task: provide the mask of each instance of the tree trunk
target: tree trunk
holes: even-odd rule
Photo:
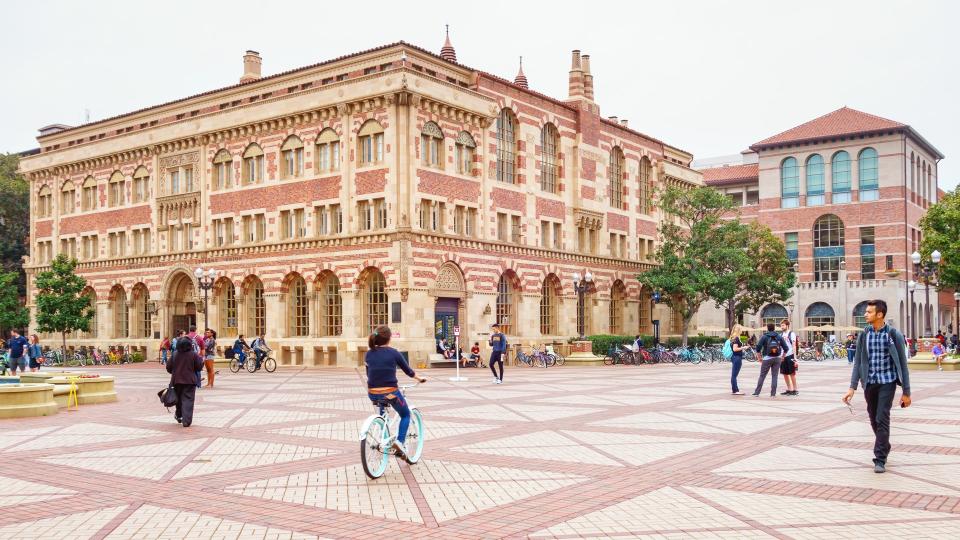
[[[61,360],[64,366],[66,366],[66,332],[61,332],[62,339]]]
[[[682,321],[682,346],[686,347],[688,343],[688,338],[689,326],[692,319],[694,315],[687,317],[685,316]]]

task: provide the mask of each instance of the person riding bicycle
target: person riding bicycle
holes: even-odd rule
[[[392,406],[400,418],[397,437],[393,444],[398,454],[406,456],[406,449],[404,444],[410,421],[410,410],[398,386],[397,371],[398,366],[406,375],[423,383],[428,380],[424,377],[419,377],[406,361],[401,353],[389,345],[392,335],[390,328],[384,324],[376,327],[368,339],[368,351],[365,355],[365,363],[369,398],[373,404],[386,403]]]
[[[271,349],[267,345],[263,334],[259,334],[253,341],[250,346],[255,355],[255,370],[259,369],[263,360]]]
[[[633,343],[632,348],[633,352],[638,352],[642,349],[644,344],[643,343],[642,337],[640,335],[636,335],[635,339]]]
[[[238,357],[238,362],[242,367],[246,360],[246,351],[249,347],[244,338],[244,334],[240,334],[235,342],[233,346],[234,355]]]

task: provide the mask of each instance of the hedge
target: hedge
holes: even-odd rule
[[[629,347],[634,341],[636,336],[628,335],[591,335],[586,338],[592,342],[592,352],[597,355],[605,356],[612,346]],[[725,342],[725,338],[712,336],[701,336],[688,336],[688,345],[692,346],[717,344]],[[663,342],[666,347],[671,348],[679,347],[682,341],[681,337],[669,337]],[[646,346],[652,345],[654,341],[653,336],[647,335],[642,335],[641,338]],[[574,337],[569,340],[574,342]]]

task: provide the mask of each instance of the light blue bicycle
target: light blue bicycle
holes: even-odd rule
[[[361,459],[365,473],[373,480],[382,476],[388,467],[390,454],[398,454],[393,446],[398,428],[400,418],[388,403],[382,401],[374,403],[380,412],[367,418],[362,426],[359,434]],[[405,443],[408,452],[403,458],[410,464],[417,464],[422,454],[425,437],[421,411],[414,406],[406,395],[406,391],[418,385],[416,384],[398,386],[411,412],[410,423]]]

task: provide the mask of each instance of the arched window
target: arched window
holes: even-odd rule
[[[50,188],[48,185],[44,185],[38,192],[37,201],[37,218],[48,218],[52,216],[52,193]]]
[[[781,321],[788,318],[788,313],[785,307],[776,303],[766,305],[761,312],[761,317],[762,325],[765,326],[770,323],[777,325],[779,325]]]
[[[616,280],[611,289],[611,294],[609,306],[609,331],[611,335],[619,335],[623,333],[623,307],[626,295],[626,290],[622,281]]]
[[[540,332],[545,336],[559,335],[558,324],[558,314],[560,301],[559,296],[560,284],[559,280],[555,274],[549,274],[545,279],[542,285],[540,305]]]
[[[97,306],[96,302],[97,300],[95,291],[91,288],[88,288],[81,294],[88,299],[89,305],[88,309],[91,316],[90,321],[86,331],[79,334],[81,338],[89,339],[98,338],[97,326],[98,328]]]
[[[823,158],[818,154],[814,154],[809,156],[806,162],[806,204],[809,206],[816,206],[824,204],[825,179]]]
[[[112,338],[125,338],[129,337],[129,327],[128,322],[129,312],[126,293],[120,285],[116,285],[111,292],[111,306],[113,317],[113,329]]]
[[[814,225],[814,281],[838,281],[839,271],[845,255],[845,235],[843,222],[836,215],[828,214],[817,219]]]
[[[859,201],[870,201],[877,200],[879,196],[878,167],[878,155],[875,149],[867,147],[861,151],[858,158],[858,163]]]
[[[364,283],[364,318],[367,327],[366,329],[368,334],[372,332],[377,326],[388,324],[388,297],[386,291],[386,284],[384,276],[379,270],[369,268],[367,277]]]
[[[89,211],[97,209],[97,181],[92,177],[87,177],[82,184],[81,203],[81,207],[83,211]]]
[[[541,134],[541,186],[542,190],[552,193],[556,193],[558,172],[559,167],[558,162],[559,135],[556,127],[551,123],[547,123],[543,128]]]
[[[233,166],[232,164],[233,158],[230,152],[225,149],[221,149],[215,156],[213,161],[214,173],[214,189],[217,190],[227,189],[232,187]]]
[[[436,123],[432,122],[426,122],[421,131],[421,161],[424,166],[436,168],[443,168],[443,146],[444,136],[442,131]]]
[[[115,207],[122,206],[125,204],[124,181],[124,175],[119,171],[115,171],[110,177],[108,185],[108,207]]]
[[[140,166],[134,172],[133,177],[132,202],[137,203],[146,202],[149,196],[149,173],[145,166]]]
[[[60,195],[60,215],[73,214],[76,208],[75,195],[75,186],[72,181],[67,181],[62,185]]]
[[[641,334],[648,335],[652,334],[652,321],[651,317],[652,305],[652,300],[651,289],[644,287],[640,291],[638,316],[639,322],[639,330]]]
[[[853,310],[852,314],[853,316],[853,325],[862,328],[866,326],[865,314],[867,305],[866,300],[857,304]],[[901,309],[902,307],[902,301],[901,303]]]
[[[799,168],[796,158],[792,157],[788,157],[781,162],[780,170],[781,192],[781,208],[794,208],[799,206]]]
[[[615,147],[611,150],[609,158],[608,177],[609,181],[608,192],[609,201],[611,206],[618,209],[622,209],[623,193],[624,157],[622,150],[618,147]]]
[[[498,283],[496,305],[495,322],[500,325],[501,332],[505,334],[512,333],[514,321],[514,316],[516,312],[516,293],[511,278],[513,274],[503,273]]]
[[[316,170],[318,174],[339,170],[340,154],[340,146],[338,133],[330,128],[326,128],[318,136],[315,143],[316,159]]]
[[[318,333],[322,336],[339,336],[342,332],[342,298],[338,278],[332,272],[326,272],[320,276],[316,285],[319,295],[319,316]]]
[[[911,197],[913,197],[917,190],[916,191],[915,157],[913,152],[911,152],[910,163],[910,173]]]
[[[360,166],[367,166],[382,163],[384,156],[384,128],[375,120],[368,120],[361,128],[358,133],[359,152],[360,160]]]
[[[301,139],[295,135],[289,136],[281,147],[281,178],[285,179],[302,177],[304,170],[304,145]]]
[[[516,121],[512,111],[507,108],[503,108],[497,118],[496,125],[497,157],[497,180],[502,182],[511,183],[515,183],[516,147]]]
[[[253,336],[257,336],[265,334],[265,309],[264,290],[262,282],[256,277],[249,278],[245,290],[245,300],[244,298],[247,322],[246,330],[248,335]]]
[[[835,324],[835,313],[832,307],[828,304],[821,302],[816,302],[808,307],[805,313],[805,326],[822,326]],[[824,332],[825,335],[833,332]]]
[[[242,180],[245,185],[253,184],[262,182],[264,178],[264,153],[260,146],[255,143],[251,143],[247,148],[242,155],[243,163]]]
[[[150,311],[148,310],[149,292],[144,284],[138,283],[132,290],[133,302],[135,321],[135,333],[134,338],[150,338],[152,333],[152,317]]]
[[[650,214],[652,207],[653,188],[652,181],[652,164],[648,157],[645,156],[640,159],[639,176],[639,184],[640,211],[644,214]]]
[[[303,337],[309,335],[309,306],[306,283],[302,277],[298,275],[293,275],[288,281],[287,301],[288,315],[288,336],[293,337]]]
[[[849,155],[846,151],[839,151],[833,155],[831,166],[832,188],[832,197],[831,199],[833,204],[846,203],[850,202],[851,178],[851,167]]]
[[[458,135],[456,141],[456,154],[457,170],[458,174],[469,176],[473,176],[473,166],[476,144],[474,139],[467,131],[461,131]]]
[[[218,280],[215,291],[218,312],[219,324],[219,333],[223,336],[236,336],[238,333],[238,310],[235,286],[229,278],[223,277]]]

